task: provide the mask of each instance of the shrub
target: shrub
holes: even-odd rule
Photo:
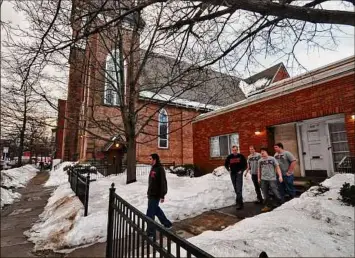
[[[355,206],[355,185],[351,185],[351,187],[349,183],[344,183],[340,190],[339,194],[341,195],[341,200],[348,205]]]

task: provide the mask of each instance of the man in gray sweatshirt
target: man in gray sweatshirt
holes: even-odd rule
[[[261,158],[258,162],[258,180],[260,184],[261,182],[261,187],[265,201],[265,206],[262,210],[262,212],[266,212],[271,210],[271,205],[269,195],[269,189],[273,192],[275,198],[278,206],[283,203],[281,196],[279,192],[276,174],[278,174],[278,179],[281,184],[283,180],[279,164],[274,157],[268,155],[268,151],[267,148],[261,148]]]

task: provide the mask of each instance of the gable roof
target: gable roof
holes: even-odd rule
[[[275,77],[281,68],[283,68],[287,73],[287,70],[282,62],[273,66],[262,71],[247,78],[242,81],[241,86],[245,91],[244,92],[247,97],[249,97],[259,93],[264,92],[264,90],[274,82]]]
[[[239,87],[240,78],[221,73],[207,68],[200,68],[183,61],[178,61],[174,58],[154,53],[149,53],[148,60],[144,67],[140,81],[142,91],[148,91],[160,94],[165,94],[175,98],[182,99],[203,104],[218,106],[225,106],[237,102],[246,98],[244,93]],[[140,51],[142,56],[146,53],[144,49]]]
[[[281,62],[260,72],[249,77],[244,80],[246,83],[251,84],[252,84],[259,80],[264,78],[270,80],[270,83],[282,65],[283,66],[284,66],[282,62]]]

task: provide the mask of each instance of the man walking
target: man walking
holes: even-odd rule
[[[232,182],[236,195],[236,209],[239,209],[238,210],[243,208],[243,199],[242,195],[243,183],[243,172],[246,168],[247,167],[247,163],[246,159],[242,154],[238,153],[237,152],[237,146],[233,146],[232,149],[232,154],[231,154],[226,158],[225,162],[225,166],[228,171],[230,171],[231,178]]]
[[[258,178],[259,184],[261,181],[261,187],[265,201],[265,206],[262,210],[262,212],[266,212],[271,210],[271,205],[269,195],[269,189],[273,192],[275,199],[276,197],[277,206],[281,205],[283,202],[280,195],[278,187],[276,173],[278,174],[279,182],[282,183],[283,179],[281,175],[281,171],[279,165],[277,161],[274,157],[269,156],[267,148],[261,148],[261,158],[258,162]]]
[[[146,215],[147,216],[154,220],[156,215],[157,216],[162,225],[169,230],[172,226],[172,223],[168,220],[162,210],[159,206],[159,202],[163,203],[165,196],[167,192],[167,183],[165,171],[160,162],[159,155],[154,153],[150,155],[150,161],[152,166],[151,171],[149,175],[149,183],[147,195],[148,195],[148,207]],[[155,237],[154,227],[152,224],[148,223],[147,233],[149,237]]]
[[[279,163],[282,174],[283,179],[283,183],[280,184],[280,191],[282,199],[284,200],[286,194],[288,195],[291,200],[295,197],[294,178],[294,174],[293,176],[295,165],[296,167],[296,159],[292,154],[291,152],[287,151],[285,151],[282,143],[277,143],[274,147],[275,152],[276,152],[274,156],[278,162]]]
[[[263,199],[261,194],[260,185],[258,181],[258,162],[261,157],[261,154],[255,151],[255,148],[252,144],[249,148],[250,154],[248,157],[247,162],[247,172],[245,173],[245,177],[250,171],[251,173],[251,175],[257,197],[257,201],[254,203],[263,203]]]

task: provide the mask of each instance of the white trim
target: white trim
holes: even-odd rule
[[[328,147],[327,146],[328,158],[328,172],[327,174],[329,178],[335,174],[334,162],[333,158],[331,142],[329,128],[329,122],[328,124],[326,120],[325,125],[326,135],[326,139]]]
[[[300,164],[300,168],[301,176],[303,177],[307,176],[305,174],[305,170],[303,150],[302,136],[301,131],[302,131],[301,126],[303,125],[296,123],[296,132],[297,138],[298,152]]]
[[[270,84],[271,86],[273,82],[273,81],[280,70],[280,69],[282,65],[282,63],[281,63],[278,68],[272,79],[271,78]],[[269,86],[270,85],[267,86],[268,88]]]
[[[225,113],[229,112],[246,107],[250,105],[254,104],[282,96],[287,94],[318,85],[318,84],[346,76],[354,73],[355,69],[354,67],[355,61],[355,57],[350,57],[337,62],[311,71],[292,78],[289,78],[269,85],[269,89],[262,93],[249,97],[249,98],[219,109],[208,113],[199,115],[193,122],[194,123],[203,120]]]
[[[124,85],[121,85],[120,84],[121,80],[119,77],[119,82],[117,82],[117,78],[115,78],[116,80],[116,89],[113,89],[113,104],[107,102],[106,91],[107,93],[107,87],[109,76],[107,67],[109,59],[114,59],[114,55],[119,58],[119,49],[116,49],[111,52],[107,54],[106,58],[105,71],[104,94],[104,104],[106,105],[115,106],[119,106],[120,104],[120,96],[119,92],[121,87],[123,86],[124,88],[124,96],[122,96],[122,98],[125,102],[127,79],[127,68],[128,70],[126,58],[124,58],[123,63],[123,81]],[[118,60],[118,62],[116,57],[116,61],[114,61],[114,64],[119,64],[120,60]],[[120,70],[116,72],[120,73]]]
[[[164,149],[168,149],[169,147],[169,117],[167,112],[166,109],[163,108],[159,110],[158,117],[158,148]],[[167,129],[166,138],[167,136],[166,142],[167,140],[167,144],[166,148],[165,146],[160,146],[160,124],[161,126],[160,116],[163,111],[165,112],[167,120],[166,124],[167,128]]]

